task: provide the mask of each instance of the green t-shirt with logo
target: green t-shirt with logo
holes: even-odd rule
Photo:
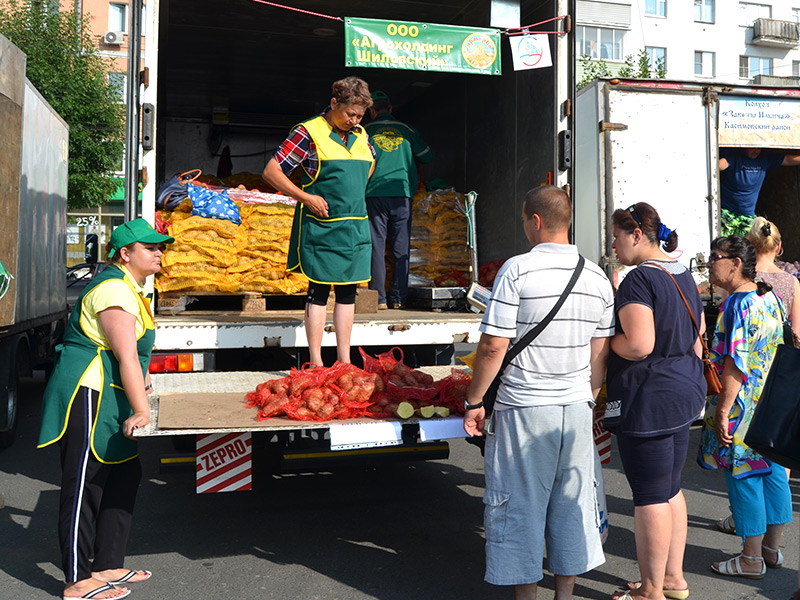
[[[433,159],[433,152],[415,129],[399,121],[389,113],[385,112],[377,115],[375,119],[365,126],[376,155],[376,167],[366,189],[366,197],[390,196],[399,197],[412,197],[418,185],[418,176],[415,161],[425,165]]]

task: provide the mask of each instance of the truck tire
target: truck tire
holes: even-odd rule
[[[0,357],[4,358],[0,365],[5,364],[3,371],[0,375],[0,449],[10,447],[14,442],[17,431],[19,408],[19,392],[20,369],[24,367],[24,358],[21,354],[25,351],[22,344],[8,342],[0,350]]]

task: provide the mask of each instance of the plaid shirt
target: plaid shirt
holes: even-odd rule
[[[299,166],[304,164],[305,169],[312,178],[317,174],[319,163],[315,145],[306,128],[301,124],[294,128],[287,139],[279,147],[273,155],[287,177]],[[356,133],[362,130],[361,125],[357,125],[346,133]],[[373,157],[375,156],[375,152],[370,143],[369,147]],[[321,115],[325,114],[330,108],[329,106]]]

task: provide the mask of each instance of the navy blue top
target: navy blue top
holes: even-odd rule
[[[612,352],[609,356],[606,379],[608,399],[604,426],[611,432],[637,437],[649,437],[673,433],[692,423],[699,416],[704,404],[706,388],[702,362],[693,350],[697,334],[687,309],[671,278],[657,267],[644,263],[626,275],[617,292],[615,303],[617,331],[623,331],[618,315],[619,309],[630,303],[644,304],[654,310],[655,344],[652,352],[645,360],[629,361]],[[699,326],[702,312],[702,304],[693,278],[684,266],[674,261],[648,261],[662,266],[671,272],[689,303]]]
[[[754,216],[760,190],[765,178],[767,169],[781,166],[785,156],[781,154],[763,152],[754,159],[747,157],[741,149],[726,149],[721,152],[721,157],[726,159],[729,166],[724,170],[720,171],[720,197],[721,207],[738,215]]]

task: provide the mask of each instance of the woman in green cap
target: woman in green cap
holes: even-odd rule
[[[141,477],[141,467],[133,432],[149,423],[148,391],[152,390],[148,370],[155,334],[150,302],[143,287],[147,277],[160,271],[163,246],[175,239],[158,233],[143,219],[135,219],[114,229],[107,247],[110,264],[82,292],[70,317],[52,376],[45,391],[39,448],[59,442],[62,472],[59,518],[59,539],[66,582],[63,598],[119,599],[131,593],[123,584],[145,581],[152,575],[149,571],[124,569],[123,565],[135,499]]]

